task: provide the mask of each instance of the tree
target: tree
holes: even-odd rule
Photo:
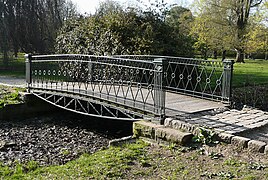
[[[176,42],[173,46],[173,47],[177,53],[175,54],[181,56],[192,57],[193,55],[193,46],[194,40],[190,33],[194,18],[191,11],[189,9],[179,6],[174,6],[168,11],[166,19],[166,22],[172,30],[172,38],[176,40]]]
[[[229,30],[227,26],[220,24],[215,24],[211,19],[211,11],[207,12],[203,12],[198,16],[194,19],[194,21],[193,25],[191,29],[191,34],[195,37],[196,41],[194,45],[196,49],[198,49],[201,53],[203,58],[207,59],[208,55],[208,51],[211,50],[213,51],[214,58],[217,59],[217,55],[219,51],[223,52],[223,55],[222,60],[226,59],[225,58],[224,53],[226,49],[231,49],[230,45],[231,41],[230,37],[228,36]]]
[[[249,20],[251,27],[246,36],[247,42],[246,40],[245,48],[245,52],[249,54],[256,54],[258,53],[265,54],[265,59],[267,59],[268,47],[268,29],[267,24],[268,22],[266,18],[268,18],[268,16],[267,5],[268,1],[261,6],[260,6],[258,10]]]
[[[5,0],[0,0],[0,36],[1,50],[3,54],[3,64],[6,66],[8,63],[8,53],[9,45],[8,32],[7,19],[5,18],[7,14],[6,5],[7,1]]]
[[[64,21],[71,17],[77,16],[76,8],[70,0],[0,0],[0,27],[1,49],[4,55],[4,63],[7,64],[7,53],[13,51],[16,57],[18,51],[37,53],[49,53],[54,51],[54,44],[58,29],[62,26]]]
[[[253,53],[260,52],[265,54],[265,58],[267,61],[268,43],[268,27],[267,27],[263,25],[259,24],[258,26],[254,26],[247,35],[246,52],[250,54]]]
[[[106,14],[97,15],[93,15],[89,17],[76,19],[65,23],[58,36],[57,39],[56,49],[58,53],[79,53],[99,55],[129,54],[138,54],[149,53],[150,49],[152,45],[151,34],[153,32],[150,26],[142,23],[142,19],[134,12],[130,11],[128,12],[114,12]]]
[[[56,49],[58,53],[82,53],[100,55],[129,54],[154,54],[176,56],[192,56],[192,43],[184,43],[189,41],[183,33],[180,33],[180,29],[175,27],[172,23],[168,23],[165,19],[169,16],[152,7],[150,9],[142,10],[139,8],[135,8],[129,7],[124,9],[120,4],[112,1],[105,1],[100,5],[95,14],[66,23],[61,30],[57,38]]]
[[[254,15],[255,11],[253,11],[253,8],[258,7],[262,2],[262,0],[197,0],[197,4],[199,8],[197,13],[199,17],[206,16],[207,18],[207,22],[218,29],[224,29],[225,33],[228,38],[226,39],[220,39],[227,44],[232,48],[236,50],[237,54],[236,61],[239,62],[244,62],[244,55],[246,39],[246,34],[248,33],[250,25],[249,20],[250,16]],[[220,37],[219,35],[220,31],[215,32],[210,34],[214,37]]]

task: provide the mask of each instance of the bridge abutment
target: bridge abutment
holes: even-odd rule
[[[136,138],[140,138],[146,141],[147,141],[160,144],[167,145],[170,143],[175,143],[184,145],[191,142],[191,140],[193,136],[191,133],[185,132],[184,132],[161,125],[155,124],[151,122],[147,121],[138,121],[133,123],[133,136]]]
[[[32,94],[28,93],[24,93],[22,94],[24,102],[24,103],[17,104],[13,104],[7,105],[2,109],[0,109],[0,120],[7,120],[19,118],[23,118],[35,116],[40,115],[42,115],[46,113],[50,113],[56,111],[57,111],[58,108],[44,101],[43,101]]]

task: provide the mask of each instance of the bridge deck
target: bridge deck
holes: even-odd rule
[[[92,84],[87,87],[77,83],[69,84],[64,82],[60,83],[50,83],[45,85],[41,83],[35,83],[33,87],[38,89],[45,90],[44,89],[53,91],[56,90],[72,93],[84,94],[118,103],[127,105],[131,107],[138,107],[145,110],[153,111],[154,93],[153,89],[139,88],[135,86],[128,87],[123,85],[119,86],[103,84],[104,85],[95,84],[93,87]],[[165,104],[166,114],[167,117],[174,116],[184,114],[190,114],[219,108],[223,108],[227,105],[220,102],[213,101],[194,97],[167,91],[166,94]]]
[[[203,99],[176,93],[167,92],[166,95],[166,110],[167,116],[172,116],[176,115],[176,112],[181,111],[179,112],[186,113],[195,113],[203,111],[211,110],[219,108],[223,108],[227,106],[228,105],[220,102],[219,102]]]

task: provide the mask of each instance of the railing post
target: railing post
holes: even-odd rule
[[[223,73],[222,86],[222,97],[223,99],[227,99],[229,103],[231,96],[232,80],[233,68],[234,60],[224,60],[223,63],[224,69]]]
[[[165,115],[165,89],[163,81],[163,76],[164,62],[165,62],[163,58],[156,58],[158,59],[154,59],[153,64],[154,62],[154,96],[155,100],[154,105],[154,110],[157,117],[156,117],[160,124],[162,124],[164,123]]]
[[[31,71],[32,55],[30,54],[25,54],[26,71],[26,80],[28,93],[30,90],[30,86],[32,82],[32,75]]]
[[[93,80],[93,67],[91,59],[89,59],[88,64],[88,74],[90,77],[90,82],[94,81]]]

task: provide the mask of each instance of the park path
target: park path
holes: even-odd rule
[[[0,76],[0,85],[14,86],[19,87],[26,87],[26,83],[25,78],[14,77],[6,76]]]
[[[176,128],[176,129],[182,127],[182,128],[186,127],[203,127],[214,130],[218,132],[223,132],[229,134],[245,137],[253,140],[257,140],[265,142],[268,146],[268,112],[248,107],[244,107],[242,110],[238,110],[234,109],[224,110],[221,112],[205,112],[191,116],[183,118],[180,117],[173,119],[168,120],[166,125]]]

